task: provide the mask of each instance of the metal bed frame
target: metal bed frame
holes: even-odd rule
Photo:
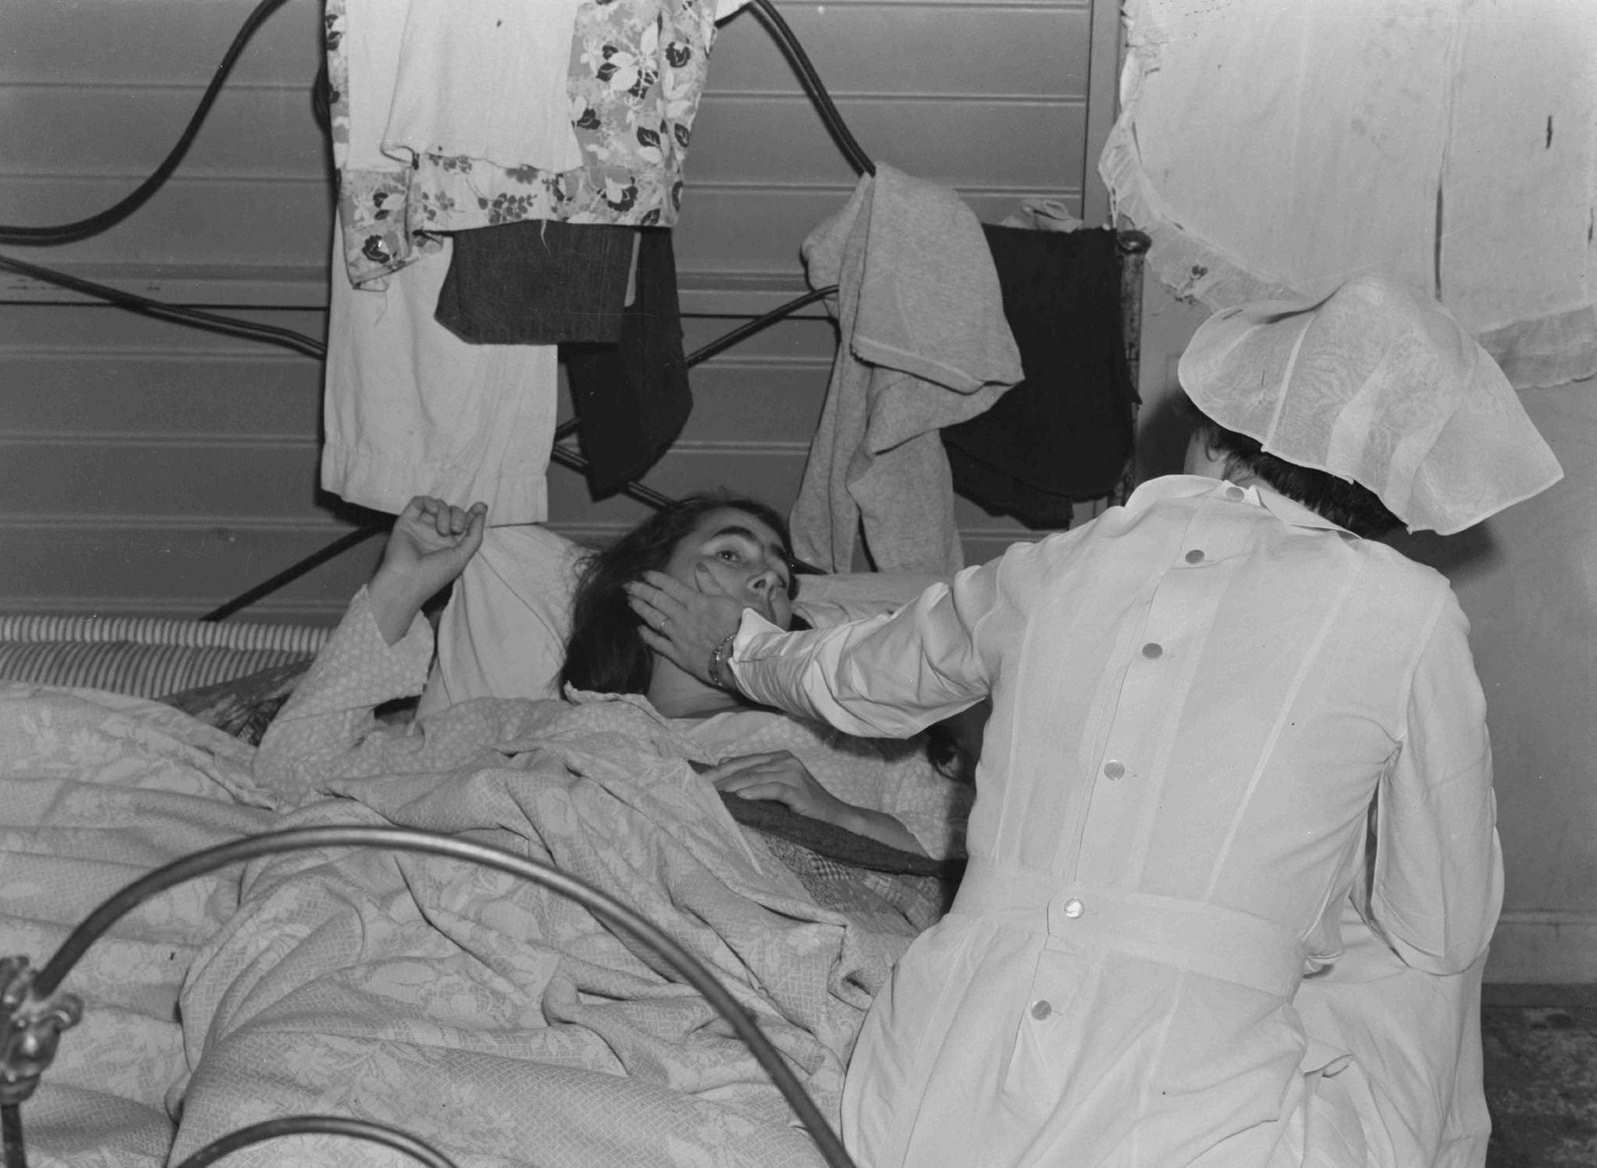
[[[662,930],[611,896],[572,876],[500,848],[410,829],[370,827],[311,827],[264,833],[197,852],[152,871],[108,898],[74,929],[44,965],[35,971],[26,955],[0,958],[0,1136],[5,1168],[27,1168],[20,1111],[54,1058],[62,1035],[82,1017],[82,999],[59,987],[89,946],[132,909],[160,892],[230,864],[263,856],[328,847],[373,847],[425,853],[474,863],[525,879],[574,899],[607,923],[647,945],[704,996],[748,1046],[815,1141],[830,1168],[856,1168],[840,1140],[756,1021],[702,964]],[[434,1168],[454,1168],[453,1162],[426,1143],[386,1125],[332,1116],[301,1116],[258,1123],[215,1141],[181,1162],[178,1168],[200,1168],[241,1147],[286,1135],[309,1133],[338,1134],[386,1144]]]
[[[570,897],[652,949],[709,1001],[751,1050],[810,1134],[830,1168],[855,1168],[854,1163],[796,1077],[755,1021],[704,966],[664,932],[623,904],[575,878],[502,849],[419,831],[373,827],[292,829],[239,839],[174,861],[133,882],[105,901],[76,928],[42,967],[35,969],[26,955],[0,957],[0,1140],[4,1168],[27,1168],[21,1110],[55,1057],[62,1035],[82,1017],[82,1000],[61,985],[88,947],[128,911],[164,890],[233,863],[272,854],[327,847],[379,847],[438,855],[497,869]],[[86,219],[54,227],[0,227],[0,245],[45,246],[81,240],[109,228],[137,210],[177,168],[250,36],[287,0],[261,0],[238,31],[177,143],[149,178],[116,205]],[[326,347],[304,334],[160,302],[0,254],[0,268],[39,279],[141,314],[291,348],[319,360]],[[455,1168],[439,1150],[397,1129],[352,1118],[316,1115],[264,1120],[217,1140],[186,1158],[178,1168],[200,1168],[244,1147],[293,1134],[332,1134],[383,1144],[434,1168]],[[770,0],[750,0],[755,17],[777,42],[835,141],[857,174],[875,173],[874,164],[848,129],[802,46]],[[1135,409],[1143,258],[1150,241],[1140,230],[1118,231],[1122,267],[1120,292],[1127,358]],[[203,615],[205,621],[221,621],[387,528],[374,522],[356,529]],[[685,358],[691,368],[837,290],[835,285],[814,290],[726,333]],[[572,420],[557,427],[551,460],[580,473],[589,465],[578,451],[562,443],[578,429]],[[669,505],[672,499],[634,481],[620,492],[654,507]],[[313,104],[326,124],[326,62],[313,90]],[[1121,493],[1131,485],[1128,466]]]

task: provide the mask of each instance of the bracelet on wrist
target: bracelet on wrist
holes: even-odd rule
[[[707,670],[711,684],[720,689],[731,691],[735,689],[734,682],[730,668],[730,658],[732,646],[736,636],[735,630],[720,641],[710,655]]]

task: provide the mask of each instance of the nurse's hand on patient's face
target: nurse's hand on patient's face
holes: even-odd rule
[[[641,622],[640,634],[647,645],[699,679],[710,683],[708,663],[717,646],[738,628],[743,605],[728,594],[708,572],[695,572],[695,586],[686,584],[663,572],[647,571],[642,579],[626,585],[630,606]]]
[[[413,497],[395,521],[378,568],[367,590],[384,637],[392,644],[402,636],[425,601],[458,577],[482,543],[488,507],[482,502],[463,509],[432,497]]]

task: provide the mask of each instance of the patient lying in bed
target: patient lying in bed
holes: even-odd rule
[[[660,510],[608,548],[587,558],[570,607],[571,623],[560,671],[566,701],[579,707],[627,699],[671,728],[677,749],[720,790],[749,799],[774,801],[799,814],[909,852],[945,857],[956,844],[955,805],[966,792],[938,779],[925,765],[920,744],[865,742],[773,712],[753,710],[740,698],[691,676],[644,647],[622,586],[648,569],[668,567],[690,580],[699,573],[785,624],[793,620],[795,585],[783,521],[761,503],[698,495]],[[393,679],[401,661],[432,661],[432,640],[419,615],[422,602],[462,570],[481,540],[482,515],[419,499],[399,519],[376,578],[353,602],[347,627],[364,608],[384,639],[382,648],[329,645],[295,699],[281,712],[264,740],[256,768],[268,786],[293,799],[342,774],[379,773],[431,756],[428,739],[447,734],[451,765],[458,765],[461,736],[477,741],[483,762],[498,758],[499,718],[514,721],[526,713],[520,703],[500,701],[443,719],[437,703],[406,733],[392,736],[369,717],[371,706],[416,690],[413,667],[400,693]],[[613,721],[614,710],[589,714],[586,723]],[[491,695],[501,699],[520,697],[513,689]],[[436,528],[454,525],[462,530],[441,535]],[[471,729],[452,728],[469,717]],[[371,686],[358,680],[376,671]],[[324,690],[337,696],[313,702]]]
[[[434,643],[419,607],[475,552],[482,516],[420,502],[400,521],[380,568],[263,740],[254,765],[257,781],[294,809],[279,825],[391,824],[469,836],[552,865],[609,893],[652,920],[707,965],[752,1013],[829,1117],[864,1009],[911,938],[941,910],[935,860],[958,851],[964,789],[942,778],[917,747],[854,741],[768,711],[751,710],[720,692],[604,644],[567,659],[565,700],[485,698],[427,710],[406,730],[381,725],[372,709],[424,686]],[[192,967],[180,1002],[191,1067],[174,1157],[254,1120],[311,1110],[394,1122],[468,1164],[812,1164],[819,1158],[765,1073],[722,1020],[656,956],[567,899],[506,876],[434,857],[366,851],[267,857],[245,871],[238,909]],[[690,576],[704,571],[783,621],[791,615],[791,584],[780,520],[713,501],[673,532],[669,515],[641,539]],[[723,794],[782,805],[799,821],[848,834],[874,867],[849,870],[823,856],[794,862],[792,836],[740,826]],[[391,1155],[319,1137],[296,1142],[295,1163],[358,1163]],[[592,572],[575,608],[578,631],[597,587]],[[241,1162],[274,1163],[266,1148],[241,1153]]]

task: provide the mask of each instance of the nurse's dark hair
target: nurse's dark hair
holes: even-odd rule
[[[1239,467],[1250,472],[1278,492],[1306,506],[1324,518],[1364,538],[1377,539],[1405,526],[1370,489],[1322,470],[1301,466],[1264,451],[1257,440],[1221,426],[1183,396],[1183,407],[1196,433],[1206,442],[1210,451],[1225,458],[1227,467]]]
[[[791,539],[785,519],[767,504],[730,493],[708,492],[690,495],[661,508],[606,547],[591,554],[583,564],[573,598],[571,632],[566,643],[560,682],[585,690],[610,693],[643,693],[648,689],[654,657],[639,635],[640,622],[629,606],[625,585],[641,578],[646,570],[664,570],[679,543],[713,510],[728,508],[744,511],[774,529],[791,561]]]

